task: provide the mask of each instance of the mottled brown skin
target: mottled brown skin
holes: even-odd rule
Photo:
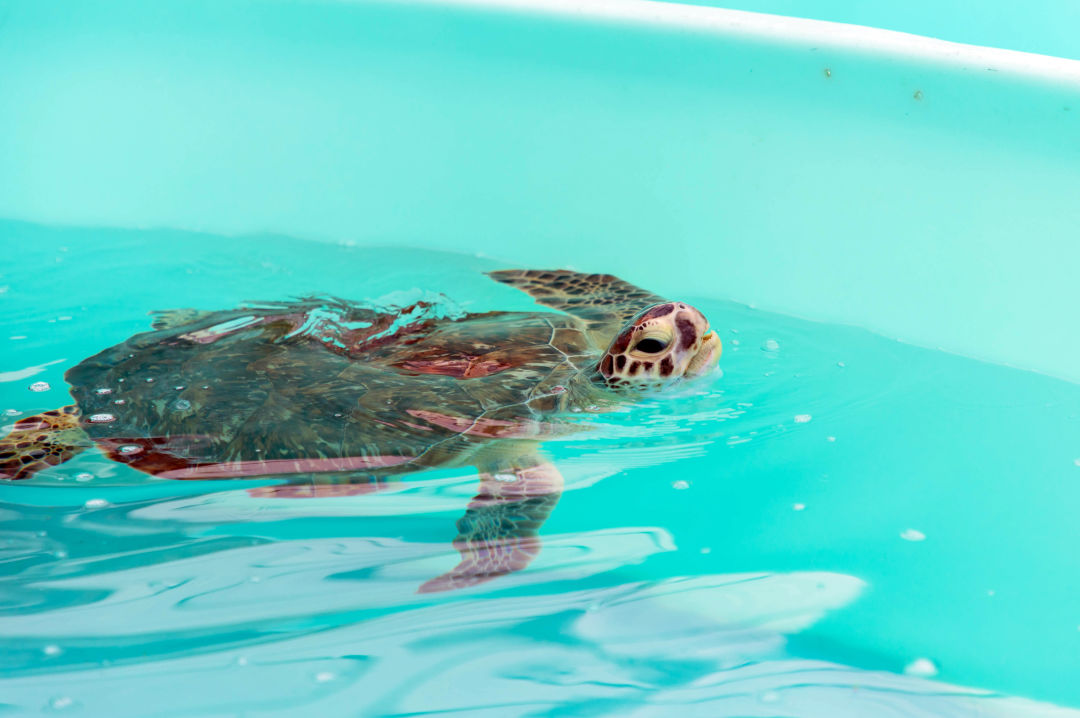
[[[0,443],[0,478],[19,479],[28,478],[38,471],[64,463],[91,445],[80,427],[78,407],[73,405],[22,419],[15,423],[12,430]]]
[[[716,353],[702,363],[706,369],[718,357],[721,349],[719,339],[709,329],[707,320],[697,309],[680,302],[664,302],[647,308],[634,315],[617,334],[600,362],[600,372],[610,386],[617,387],[628,383],[663,382],[697,372],[703,351]]]
[[[291,484],[252,491],[261,496],[299,496],[305,493],[364,493],[387,478],[438,466],[475,466],[481,474],[481,489],[460,521],[456,545],[463,559],[457,568],[424,584],[422,590],[456,589],[525,567],[539,551],[538,529],[557,501],[563,481],[556,468],[536,451],[539,440],[573,428],[557,418],[571,407],[609,406],[624,399],[611,390],[613,375],[600,364],[604,346],[622,341],[620,328],[630,319],[629,337],[661,298],[608,275],[586,275],[572,272],[511,270],[491,273],[493,279],[526,290],[541,303],[568,314],[495,312],[443,319],[423,302],[388,313],[340,300],[315,299],[211,313],[180,309],[159,314],[153,331],[139,334],[80,363],[65,374],[77,406],[24,419],[0,444],[0,478],[20,479],[68,459],[93,442],[111,459],[148,473],[171,478],[224,478],[287,475]]]
[[[582,321],[594,345],[598,347],[606,346],[620,327],[642,308],[667,301],[663,298],[608,274],[586,274],[562,270],[503,270],[488,273],[495,280],[518,288],[534,297],[539,304],[572,314]]]

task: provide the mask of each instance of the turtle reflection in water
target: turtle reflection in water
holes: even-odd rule
[[[544,437],[571,426],[556,417],[576,408],[612,406],[712,369],[722,347],[702,313],[685,303],[670,301],[608,275],[536,270],[491,271],[492,279],[524,290],[554,312],[494,312],[442,317],[424,302],[392,311],[341,301],[307,300],[217,312],[178,310],[159,313],[152,331],[137,335],[78,364],[65,374],[76,404],[20,420],[0,443],[0,479],[24,479],[44,468],[58,465],[94,444],[111,459],[156,476],[178,479],[205,479],[289,476],[283,485],[261,489],[262,495],[302,495],[313,479],[333,492],[362,493],[388,478],[433,467],[474,466],[480,474],[479,491],[460,520],[454,545],[462,559],[454,569],[423,584],[422,592],[469,586],[526,567],[539,551],[538,529],[559,499],[563,477],[537,448]]]

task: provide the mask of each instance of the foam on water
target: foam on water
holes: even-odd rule
[[[588,410],[573,414],[582,431],[553,438],[544,446],[566,478],[566,492],[542,531],[544,551],[528,569],[462,591],[418,595],[417,586],[455,564],[454,525],[475,491],[475,474],[458,468],[428,472],[374,493],[282,499],[269,491],[279,480],[172,481],[148,477],[90,450],[27,481],[0,485],[0,700],[17,715],[48,711],[120,716],[262,713],[275,715],[402,714],[534,715],[1069,716],[1080,701],[1072,667],[1080,664],[1080,604],[1075,594],[1080,416],[1080,386],[913,347],[857,329],[798,320],[707,297],[686,296],[709,317],[726,344],[720,374],[606,413]],[[0,351],[0,404],[11,421],[67,402],[63,372],[83,358],[148,327],[150,311],[174,308],[216,309],[317,294],[373,301],[440,291],[468,312],[535,309],[530,298],[481,275],[503,264],[471,256],[305,243],[274,237],[232,239],[165,232],[62,231],[11,223],[0,225],[0,244],[15,261],[0,269],[0,337],[23,336]],[[649,287],[648,266],[629,279]],[[29,377],[52,390],[31,391]]]

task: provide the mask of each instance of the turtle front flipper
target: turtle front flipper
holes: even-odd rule
[[[563,476],[553,464],[533,453],[506,462],[480,463],[480,490],[470,503],[464,516],[457,521],[458,534],[453,543],[461,557],[459,564],[451,570],[422,584],[417,592],[428,593],[468,587],[526,568],[540,552],[542,542],[537,532],[560,498],[563,486]]]
[[[486,273],[494,280],[520,289],[536,299],[537,303],[568,313],[582,320],[596,343],[605,344],[632,317],[644,308],[667,301],[662,297],[608,274],[588,274],[565,270],[500,270]]]
[[[16,480],[29,478],[38,471],[60,464],[70,459],[92,444],[79,425],[79,408],[72,405],[19,420],[8,435],[0,440],[0,479]]]

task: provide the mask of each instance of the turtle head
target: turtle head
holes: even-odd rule
[[[638,386],[667,383],[685,377],[690,378],[704,374],[714,367],[720,356],[722,348],[720,339],[709,327],[709,323],[702,313],[692,306],[679,302],[665,302],[647,307],[630,319],[622,328],[601,359],[598,370],[608,385],[613,387]]]

